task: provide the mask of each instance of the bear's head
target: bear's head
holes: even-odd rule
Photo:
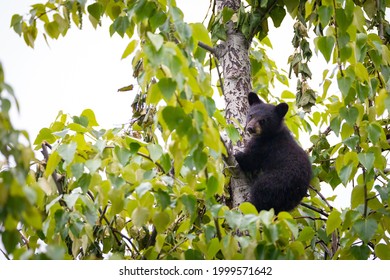
[[[268,136],[279,132],[282,127],[284,127],[283,123],[283,119],[286,114],[288,110],[288,105],[285,103],[281,103],[277,105],[268,104],[261,101],[256,93],[250,92],[248,95],[248,101],[250,106],[248,111],[246,123],[246,130],[252,135],[257,135]]]

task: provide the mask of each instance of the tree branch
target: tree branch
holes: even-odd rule
[[[333,210],[333,206],[331,206],[325,197],[316,189],[311,185],[309,185],[310,190],[311,189],[319,195],[321,199],[325,202],[330,209],[331,210]]]
[[[303,202],[301,202],[300,205],[301,205],[318,213],[326,217],[330,216],[329,215],[329,214],[325,212],[325,211],[321,209],[308,204]]]
[[[198,42],[198,46],[208,51],[214,55],[214,56],[218,57],[217,55],[217,51],[212,47],[200,41]]]

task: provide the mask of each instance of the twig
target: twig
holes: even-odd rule
[[[212,47],[207,45],[204,43],[199,41],[198,44],[198,46],[208,51],[214,55],[214,56],[218,57],[217,54],[216,50]]]
[[[130,244],[133,248],[136,253],[143,258],[144,258],[140,253],[139,251],[130,238],[122,233],[118,230],[114,228],[111,228],[111,229],[113,232],[118,234],[124,239],[128,242],[130,243]],[[131,251],[131,247],[125,242],[126,248],[127,246],[130,251]],[[115,237],[115,234],[114,235]]]
[[[155,164],[163,173],[167,173],[164,169],[160,163],[153,161],[153,159],[149,156],[140,152],[137,152],[137,156],[138,155],[144,158],[149,160]]]
[[[326,217],[330,216],[329,215],[329,214],[325,212],[325,211],[321,209],[308,204],[303,202],[301,202],[300,205],[301,205],[318,213]]]
[[[0,251],[4,256],[7,260],[10,260],[9,256],[0,248]]]
[[[222,74],[219,69],[219,66],[217,58],[216,60],[215,58],[216,68],[218,75],[220,83],[221,91],[222,91],[222,95],[225,96],[225,93],[223,83]]]
[[[315,221],[317,220],[326,221],[327,219],[319,217],[319,218],[314,217],[310,216],[297,216],[299,217],[294,217],[294,219],[309,219]]]
[[[333,210],[333,206],[331,206],[329,202],[327,200],[318,190],[313,187],[314,186],[309,185],[309,188],[316,192],[320,197],[327,205],[330,209],[331,210]]]

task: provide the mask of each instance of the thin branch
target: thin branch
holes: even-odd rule
[[[301,205],[318,213],[326,217],[330,216],[329,215],[329,214],[325,212],[325,211],[321,209],[308,204],[303,202],[301,202],[300,205]]]
[[[222,91],[222,95],[225,96],[225,93],[223,83],[222,74],[219,68],[219,64],[217,59],[216,60],[215,58],[216,68],[218,75],[220,83],[221,91]]]
[[[223,240],[222,239],[221,231],[219,226],[218,219],[219,218],[214,218],[214,221],[216,229],[216,233],[219,241]]]
[[[156,164],[156,165],[160,170],[161,171],[164,173],[166,173],[164,169],[160,163],[153,161],[153,159],[149,156],[140,152],[137,152],[137,156],[138,155],[144,158],[149,160],[155,164]]]
[[[315,221],[317,220],[326,221],[327,219],[319,217],[319,218],[314,217],[310,216],[297,216],[299,217],[294,217],[294,219],[309,219]]]
[[[60,6],[64,6],[63,4],[59,4],[59,6],[57,7],[52,8],[42,13],[36,15],[33,20],[35,21],[45,15],[46,15],[51,12],[58,10]]]
[[[320,197],[327,205],[330,209],[331,210],[333,210],[333,206],[330,205],[330,204],[324,196],[316,189],[311,185],[309,185],[309,188],[316,192]]]
[[[214,56],[218,57],[217,55],[217,51],[212,47],[200,41],[198,42],[198,46],[208,51],[214,55]]]
[[[10,260],[9,256],[5,253],[7,252],[4,252],[0,247],[0,251],[4,256],[7,260]]]
[[[130,238],[122,233],[118,230],[114,228],[111,228],[111,229],[113,232],[118,234],[124,239],[128,242],[130,243],[130,244],[133,248],[136,253],[143,258],[144,258],[140,253],[139,251]],[[127,246],[130,251],[132,250],[130,246],[125,242],[126,248]],[[115,237],[115,234],[114,235]]]

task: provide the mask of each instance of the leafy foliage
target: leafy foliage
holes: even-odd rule
[[[0,174],[0,233],[7,257],[17,259],[82,259],[99,258],[160,259],[359,259],[375,258],[389,259],[390,191],[387,165],[389,145],[389,133],[390,27],[384,17],[389,1],[326,0],[322,1],[243,1],[237,10],[226,8],[219,14],[213,12],[207,29],[200,23],[188,24],[183,21],[183,14],[174,1],[158,0],[120,1],[108,0],[85,1],[57,0],[31,6],[29,19],[15,14],[11,20],[11,26],[32,48],[40,31],[46,39],[64,36],[72,25],[81,28],[86,16],[96,29],[104,16],[111,19],[110,34],[117,34],[130,42],[121,57],[132,57],[133,75],[140,87],[132,105],[133,118],[127,130],[100,128],[92,110],[86,109],[78,116],[69,116],[61,112],[50,126],[42,129],[32,145],[43,152],[43,160],[34,159],[29,145],[27,133],[13,129],[8,114],[11,105],[12,89],[5,83],[2,67],[0,73],[0,96],[1,154],[4,161]],[[286,122],[296,136],[303,132],[309,133],[312,146],[308,149],[313,163],[314,176],[310,193],[301,206],[290,213],[281,212],[276,217],[272,210],[259,213],[247,202],[232,210],[226,205],[229,195],[225,189],[231,175],[223,160],[227,153],[219,132],[225,129],[233,142],[240,140],[237,131],[228,125],[213,98],[218,92],[212,85],[215,63],[197,43],[201,42],[209,46],[227,38],[226,27],[230,22],[252,42],[249,54],[254,88],[266,99],[295,98],[298,108],[289,113]],[[282,26],[286,13],[295,18],[293,47],[295,51],[290,60],[291,69],[299,78],[296,96],[286,89],[280,96],[269,89],[278,81],[288,87],[288,80],[265,53],[271,43],[267,37],[269,17],[276,27]],[[310,67],[313,46],[316,53],[323,56],[331,69],[324,69],[322,89],[313,89],[308,85],[312,74]],[[341,209],[331,206],[338,189],[352,185],[350,205]],[[333,197],[324,197],[320,191],[328,185],[336,192]]]

